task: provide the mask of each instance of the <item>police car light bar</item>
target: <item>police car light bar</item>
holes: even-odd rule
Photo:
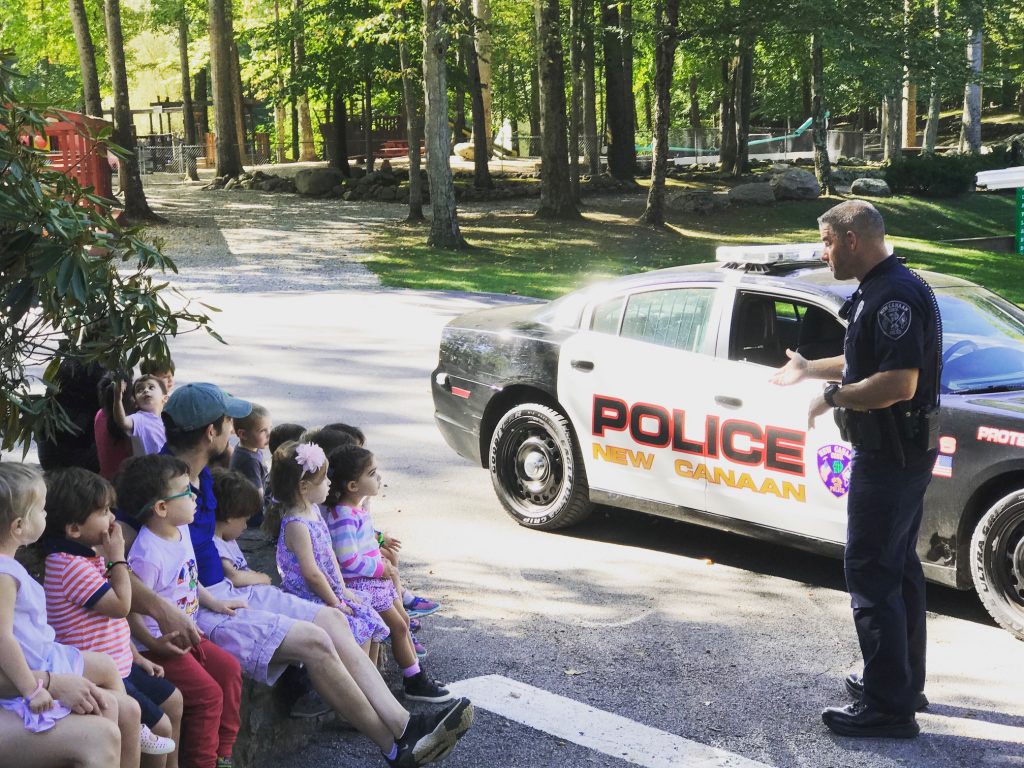
[[[736,246],[719,246],[716,250],[716,261],[724,263],[735,264],[765,265],[783,262],[819,261],[823,250],[823,243],[813,243],[780,244],[764,245]]]
[[[988,171],[984,171],[976,173],[976,186],[983,186],[989,190],[1024,188],[1024,166]]]

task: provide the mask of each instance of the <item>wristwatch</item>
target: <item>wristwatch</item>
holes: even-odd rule
[[[823,398],[829,407],[836,408],[837,406],[834,399],[836,395],[841,389],[841,385],[834,382],[828,384],[824,389],[823,394]]]

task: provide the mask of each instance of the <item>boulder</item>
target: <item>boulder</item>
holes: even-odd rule
[[[788,169],[773,176],[770,183],[776,200],[803,200],[817,198],[822,192],[814,174],[808,171],[800,169]]]
[[[705,214],[724,209],[730,205],[729,196],[725,193],[716,193],[710,190],[687,190],[670,197],[667,202],[669,208],[682,212],[691,213]]]
[[[873,197],[890,197],[892,193],[887,182],[881,179],[867,178],[858,178],[851,183],[851,194],[856,196]]]
[[[742,204],[753,204],[766,205],[775,202],[775,194],[771,183],[748,183],[746,184],[741,184],[732,188],[728,192],[728,198],[730,202]]]
[[[336,186],[342,183],[344,178],[339,170],[334,168],[308,168],[300,170],[295,176],[294,181],[297,191],[300,195],[311,196],[318,196],[329,192]]]
[[[239,183],[236,178],[230,178],[226,183],[223,188],[225,191],[230,190],[236,187]]]
[[[473,142],[464,142],[455,144],[454,149],[454,154],[463,159],[472,162],[475,158],[475,146]]]

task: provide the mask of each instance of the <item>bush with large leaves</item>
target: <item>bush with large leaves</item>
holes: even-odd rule
[[[0,449],[9,450],[34,438],[59,439],[60,434],[75,430],[57,399],[56,375],[61,363],[69,359],[114,370],[130,369],[144,357],[162,359],[168,355],[166,338],[191,330],[204,329],[217,339],[206,313],[194,310],[188,298],[154,278],[177,268],[155,245],[144,240],[139,229],[120,227],[111,214],[110,203],[47,165],[46,154],[32,147],[29,138],[42,133],[51,114],[19,104],[14,88],[18,76],[8,70],[0,70]]]

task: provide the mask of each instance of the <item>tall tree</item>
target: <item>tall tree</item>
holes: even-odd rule
[[[542,124],[541,129],[542,149],[540,205],[536,216],[552,219],[571,220],[580,217],[569,179],[566,134],[565,80],[559,9],[559,0],[534,0],[534,11],[538,45],[537,51],[540,86]]]
[[[85,114],[101,117],[103,114],[97,68],[95,50],[88,24],[88,19],[83,0],[69,0],[70,13],[79,58],[82,81]]]
[[[296,76],[300,79],[300,91],[297,97],[299,148],[298,161],[314,161],[316,157],[305,70],[306,61],[305,48],[305,15],[304,0],[295,0],[294,5],[295,21],[294,44],[294,63]]]
[[[604,30],[605,100],[605,112],[610,140],[608,150],[608,168],[611,176],[624,181],[633,181],[636,168],[636,154],[633,112],[629,105],[632,100],[632,86],[625,79],[621,21],[618,0],[601,0],[601,19]]]
[[[492,116],[492,104],[493,100],[492,85],[492,64],[493,46],[491,32],[491,19],[490,0],[473,0],[472,10],[476,20],[475,39],[480,86],[483,103],[483,124],[486,128],[486,137],[488,154],[490,158],[493,149]]]
[[[125,150],[125,154],[119,158],[120,185],[125,197],[124,216],[130,221],[163,221],[162,217],[157,216],[149,206],[144,190],[139,167],[130,105],[119,0],[104,0],[104,13],[114,97],[114,126],[113,141]]]
[[[633,4],[632,0],[619,0],[619,13],[621,28],[623,80],[626,91],[625,98],[634,134],[638,129],[638,125],[635,95],[633,91],[634,81],[634,53]]]
[[[583,0],[570,0],[570,30],[569,35],[570,51],[569,55],[570,67],[569,136],[569,161],[570,183],[574,200],[579,204],[580,198],[580,172],[579,159],[583,88],[583,63],[582,59],[583,41],[581,30],[581,18]]]
[[[347,178],[351,176],[351,172],[348,159],[347,130],[348,115],[346,101],[346,96],[343,84],[340,79],[336,83],[332,98],[333,112],[333,129],[335,150],[330,164],[342,172],[343,176]]]
[[[189,21],[186,3],[182,0],[179,12],[178,31],[179,57],[182,85],[182,107],[184,142],[189,149],[183,152],[184,170],[185,174],[190,180],[197,181],[198,177],[196,165],[196,158],[191,149],[197,142],[195,116],[192,95],[188,48],[189,32],[188,34]]]
[[[579,22],[582,52],[582,98],[585,165],[590,176],[597,176],[600,172],[600,157],[602,137],[598,136],[597,118],[596,67],[594,20],[594,0],[579,0],[580,6]]]
[[[399,37],[399,60],[401,71],[403,95],[407,125],[409,172],[409,208],[406,221],[411,224],[423,222],[425,218],[423,212],[422,175],[420,169],[420,146],[422,139],[419,115],[420,95],[420,78],[415,76],[410,65],[409,38],[411,31],[404,27]],[[404,12],[400,11],[402,22],[406,21]]]
[[[423,0],[423,56],[428,177],[432,212],[431,232],[428,238],[428,245],[448,249],[459,249],[467,247],[459,227],[454,186],[450,163],[451,139],[448,120],[448,103],[445,58],[450,42],[448,0]]]
[[[960,151],[978,154],[981,150],[981,119],[982,87],[981,83],[983,30],[984,16],[981,0],[969,0],[967,9],[968,13],[969,28],[967,32],[967,60],[970,77],[965,86],[960,138]]]
[[[735,156],[731,169],[727,169],[733,177],[749,172],[749,139],[753,89],[754,30],[750,17],[751,9],[749,0],[740,0],[739,7],[740,28],[736,43],[736,53],[733,60],[731,79],[733,83],[734,113],[734,120],[736,128],[736,143]]]
[[[937,139],[941,107],[941,87],[937,67],[936,59],[932,58],[931,74],[929,82],[929,105],[922,151],[923,156],[934,154]],[[932,43],[932,51],[937,54],[942,35],[942,11],[941,0],[933,0],[932,9],[933,22]]]
[[[490,175],[488,163],[490,156],[490,128],[486,123],[486,119],[483,91],[475,39],[476,31],[479,21],[474,14],[471,0],[461,0],[461,13],[464,19],[465,27],[462,37],[462,45],[463,57],[466,62],[472,115],[474,158],[474,187],[478,189],[492,189],[494,185]]]
[[[675,56],[679,35],[679,0],[655,0],[654,12],[655,16],[655,91],[652,171],[646,209],[640,219],[644,223],[659,227],[665,225],[665,184],[668,160],[668,136],[671,117],[671,96]]]
[[[240,58],[237,43],[234,39],[232,17],[233,12],[229,3],[228,10],[229,21],[232,25],[230,51],[232,102],[233,117],[232,128],[236,135],[240,159],[243,166],[251,162],[248,153],[243,86],[241,78],[241,71]]]
[[[815,31],[811,37],[811,87],[812,97],[811,112],[813,120],[812,134],[814,143],[814,152],[815,170],[818,183],[822,190],[828,194],[834,193],[830,160],[828,152],[826,110],[824,102],[824,56],[821,32]]]
[[[231,46],[233,34],[230,16],[230,0],[208,0],[210,48],[210,72],[212,81],[216,137],[215,141],[216,171],[217,176],[237,177],[243,170],[235,123],[235,111],[234,107]]]

